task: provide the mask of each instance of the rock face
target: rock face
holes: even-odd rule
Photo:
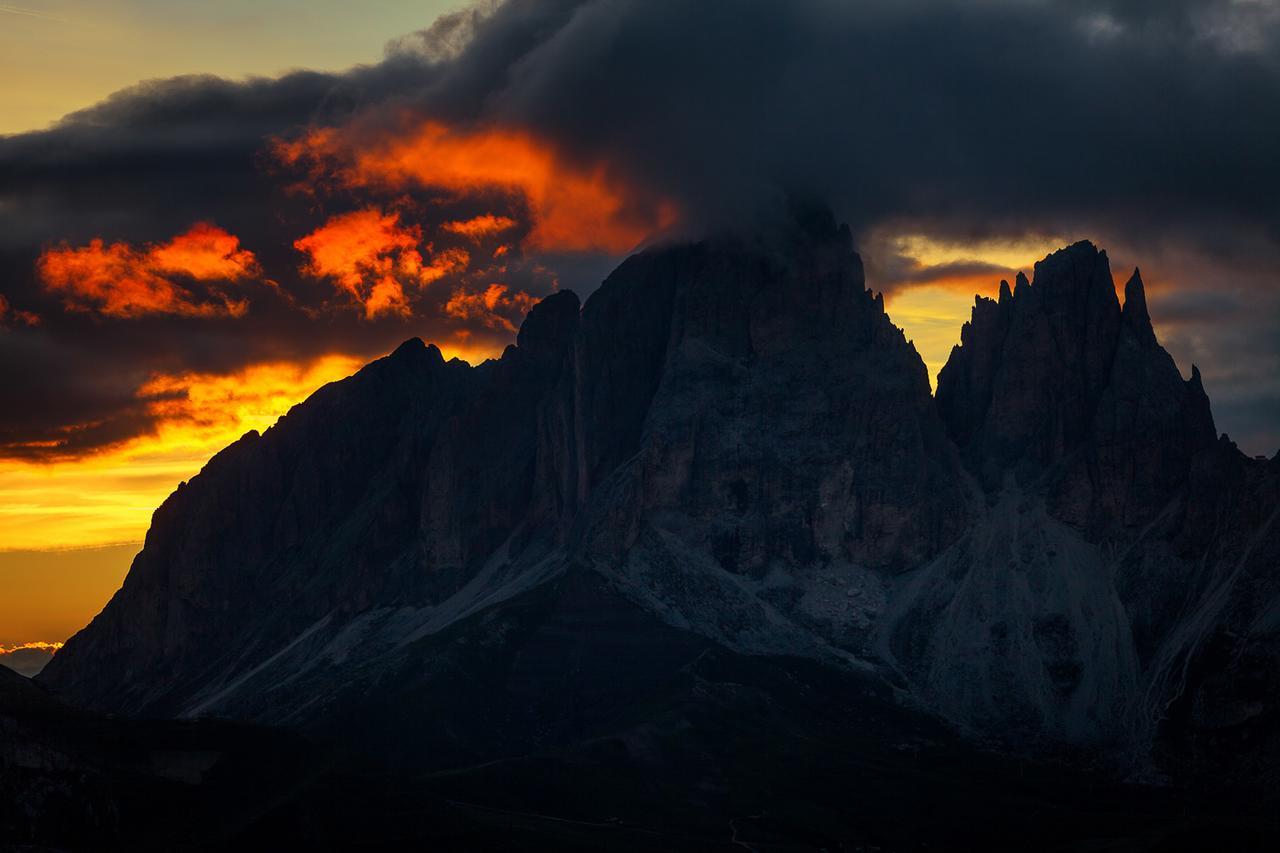
[[[879,625],[881,648],[929,704],[961,723],[1006,737],[1086,744],[1106,742],[1141,755],[1154,747],[1170,770],[1184,771],[1205,757],[1188,755],[1189,743],[1250,737],[1269,757],[1254,757],[1256,771],[1276,767],[1276,632],[1266,615],[1279,605],[1276,512],[1280,457],[1269,462],[1247,459],[1225,437],[1218,441],[1198,370],[1185,382],[1152,330],[1138,271],[1126,284],[1124,308],[1116,299],[1106,255],[1082,242],[1049,256],[996,301],[980,298],[939,380],[937,404],[949,433],[985,495],[984,507],[958,544],[910,576]]]
[[[473,368],[415,340],[299,405],[264,435],[247,434],[165,501],[124,585],[104,611],[52,660],[39,682],[79,704],[134,716],[225,716],[328,732],[359,730],[371,742],[437,766],[579,736],[718,649],[745,656],[806,659],[821,667],[904,688],[911,701],[967,730],[1006,741],[1107,749],[1114,759],[1185,774],[1204,771],[1222,742],[1265,744],[1250,778],[1274,767],[1280,586],[1276,516],[1280,461],[1250,461],[1216,433],[1197,371],[1186,382],[1154,336],[1137,272],[1118,303],[1105,255],[1084,242],[1050,256],[996,301],[980,298],[932,398],[922,361],[865,286],[848,231],[819,214],[770,235],[648,250],[626,261],[581,308],[573,293],[557,293],[535,307],[503,357]]]

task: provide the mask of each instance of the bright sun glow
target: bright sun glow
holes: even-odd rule
[[[214,453],[249,430],[264,430],[295,404],[322,385],[351,374],[359,367],[362,359],[333,354],[304,365],[285,363],[257,364],[231,375],[192,374],[155,376],[137,392],[158,419],[155,434],[137,437],[118,447],[80,459],[52,462],[0,461],[0,550],[82,547],[141,540],[155,508],[183,480],[192,477]]]
[[[193,373],[154,376],[137,392],[158,419],[155,432],[84,458],[51,462],[0,461],[0,644],[63,640],[95,615],[119,586],[157,508],[176,486],[196,474],[211,456],[249,430],[265,431],[293,406],[325,384],[353,374],[366,359],[347,355],[331,355],[306,363],[261,363],[227,375]],[[467,348],[462,340],[458,345],[441,347],[445,359],[457,357],[475,364],[498,353]]]

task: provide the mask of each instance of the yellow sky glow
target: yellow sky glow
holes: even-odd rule
[[[154,434],[137,437],[118,447],[80,459],[51,462],[0,461],[0,550],[50,550],[140,541],[155,508],[182,480],[191,478],[215,452],[251,429],[264,430],[296,403],[327,382],[347,376],[360,366],[361,359],[333,354],[302,366],[286,363],[257,364],[232,375],[191,374],[155,377],[140,390],[140,396],[168,395],[148,405],[161,419]]]
[[[257,364],[230,375],[194,374],[156,376],[138,391],[160,419],[155,434],[140,436],[114,448],[79,459],[42,463],[18,461],[0,461],[0,644],[63,641],[98,613],[122,581],[150,523],[152,513],[177,486],[197,473],[210,457],[249,430],[264,431],[293,406],[327,383],[351,375],[367,360],[336,353],[304,364],[281,362]],[[443,345],[443,356],[477,363],[498,353]]]
[[[891,243],[901,255],[916,259],[923,267],[971,261],[984,262],[1015,273],[1021,269],[1030,276],[1034,263],[1071,242],[1060,237],[1048,236],[1037,236],[964,242],[940,240],[921,234],[905,234],[891,238]],[[999,275],[993,280],[998,288]]]
[[[995,240],[964,243],[937,240],[921,234],[906,234],[889,238],[888,243],[899,255],[915,259],[920,268],[972,262],[989,264],[1001,270],[975,275],[945,278],[925,284],[893,288],[886,295],[886,312],[914,344],[928,370],[931,386],[936,389],[937,375],[959,341],[961,326],[969,319],[975,296],[996,297],[1002,277],[1011,283],[1019,270],[1030,276],[1035,263],[1071,241],[1053,237],[1025,237],[1014,240]]]
[[[441,13],[462,4],[456,0],[362,0],[361,4],[328,0],[282,0],[268,5],[251,0],[58,0],[25,0],[0,6],[0,134],[37,129],[139,81],[185,74],[214,74],[240,80],[245,74],[274,75],[292,68],[337,69],[380,60],[387,39],[426,27]]]

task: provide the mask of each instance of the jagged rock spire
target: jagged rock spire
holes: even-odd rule
[[[957,347],[938,378],[937,405],[952,437],[988,489],[999,490],[1010,472],[1028,484],[1048,476],[1057,484],[1061,514],[1086,528],[1138,520],[1158,508],[1185,479],[1191,457],[1213,439],[1212,417],[1196,370],[1191,381],[1184,383],[1171,356],[1158,344],[1149,316],[1141,274],[1136,269],[1126,285],[1124,307],[1118,302],[1106,254],[1085,241],[1054,253],[1036,265],[1034,282],[1020,275],[1011,299],[1002,283],[1000,303],[980,299]]]
[[[1020,271],[1015,275],[1014,295],[1015,297],[1030,287],[1030,283],[1024,272]]]
[[[1144,288],[1139,269],[1135,267],[1133,274],[1125,285],[1125,301],[1122,313],[1123,326],[1132,333],[1143,346],[1156,346],[1157,342],[1148,311]]]

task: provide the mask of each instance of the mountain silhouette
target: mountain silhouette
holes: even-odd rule
[[[583,305],[567,290],[536,304],[502,357],[471,367],[416,339],[295,407],[272,428],[234,442],[162,504],[121,591],[40,673],[36,684],[83,709],[136,718],[222,718],[293,730],[412,772],[457,773],[447,796],[522,813],[618,814],[631,827],[660,812],[688,833],[735,814],[759,841],[799,838],[793,799],[819,803],[804,845],[846,837],[835,796],[859,759],[878,765],[855,790],[870,803],[919,788],[938,803],[964,784],[941,767],[981,767],[991,778],[1050,759],[1117,779],[1161,781],[1181,790],[1272,792],[1280,778],[1280,457],[1252,460],[1217,433],[1198,369],[1186,380],[1155,337],[1137,270],[1118,300],[1106,254],[1085,241],[1052,254],[994,300],[979,297],[932,395],[924,363],[865,283],[849,231],[825,214],[808,214],[770,233],[651,248],[626,260]],[[891,841],[953,838],[966,813],[1018,811],[997,783],[979,782],[932,826],[875,830]],[[1071,834],[1075,811],[1058,806],[1041,830]],[[680,806],[653,792],[680,780]],[[774,801],[774,825],[752,809]],[[881,802],[879,821],[900,819]]]

